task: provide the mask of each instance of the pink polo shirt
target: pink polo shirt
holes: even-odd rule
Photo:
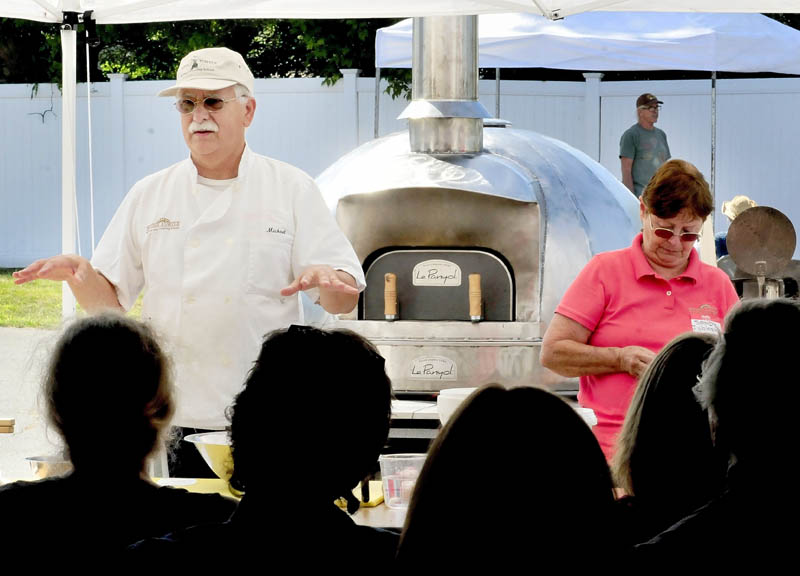
[[[696,251],[691,251],[687,268],[683,274],[668,281],[653,271],[642,250],[642,236],[640,232],[629,248],[598,254],[582,269],[561,300],[556,312],[577,322],[592,332],[587,344],[600,347],[642,346],[656,352],[677,335],[690,331],[712,331],[721,326],[725,314],[739,300],[733,285],[723,270],[702,263]],[[598,420],[594,432],[607,458],[613,455],[616,441],[636,385],[634,378],[625,372],[581,376],[578,398],[580,405],[593,409]]]

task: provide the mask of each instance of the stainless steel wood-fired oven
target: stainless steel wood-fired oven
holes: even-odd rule
[[[367,142],[329,167],[317,180],[325,198],[364,266],[368,284],[357,309],[338,323],[369,338],[386,358],[388,371],[396,391],[425,392],[497,382],[509,385],[540,385],[562,390],[577,387],[541,367],[538,360],[541,338],[561,296],[581,268],[598,252],[628,246],[639,229],[638,202],[606,169],[581,152],[549,137],[482,120],[487,114],[477,100],[476,20],[473,16],[415,19],[414,100],[404,114],[409,118],[409,130]],[[385,275],[393,273],[398,306],[396,317],[390,321],[385,317]],[[480,322],[470,307],[470,292],[476,293],[476,274],[480,274]]]

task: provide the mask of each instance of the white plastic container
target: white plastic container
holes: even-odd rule
[[[408,507],[417,479],[426,458],[426,454],[412,453],[381,455],[379,458],[385,504],[390,508],[397,509],[404,509]]]
[[[443,426],[446,424],[450,417],[464,400],[477,390],[476,386],[466,388],[454,388],[441,390],[437,398],[437,406],[440,420]]]

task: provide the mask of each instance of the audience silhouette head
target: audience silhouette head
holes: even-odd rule
[[[169,361],[161,349],[153,332],[146,325],[117,313],[107,312],[77,320],[68,326],[58,341],[49,363],[44,382],[44,393],[49,420],[62,436],[76,472],[92,469],[107,473],[139,475],[143,471],[147,457],[157,445],[173,413],[173,402]]]
[[[302,493],[302,500],[329,503],[336,498],[348,495],[358,482],[373,471],[388,434],[391,412],[391,384],[384,367],[384,360],[370,343],[360,336],[348,330],[323,330],[302,326],[292,326],[268,335],[242,390],[230,408],[231,434],[235,479],[250,495],[260,491]]]
[[[405,567],[423,561],[463,567],[487,564],[518,567],[534,558],[543,562],[565,554],[579,541],[589,547],[604,548],[603,535],[598,535],[594,527],[610,519],[614,502],[609,471],[603,454],[590,429],[576,412],[562,399],[541,389],[526,387],[507,389],[494,385],[477,390],[453,415],[434,443],[416,484],[398,554],[398,560]]]

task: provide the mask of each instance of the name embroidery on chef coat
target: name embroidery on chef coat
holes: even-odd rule
[[[163,217],[146,227],[146,233],[150,234],[149,233],[160,230],[174,230],[180,228],[180,221],[172,221],[165,217]]]

